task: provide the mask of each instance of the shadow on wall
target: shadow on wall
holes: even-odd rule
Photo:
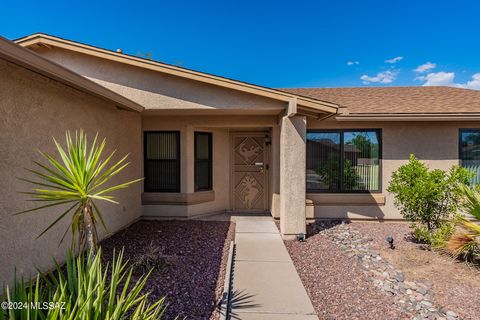
[[[351,194],[355,196],[358,195],[362,195],[362,203],[347,203],[349,202],[341,203],[322,203],[321,200],[314,202],[314,219],[364,219],[385,220],[385,214],[382,209],[383,205],[376,205],[376,199],[371,193],[363,193],[361,194]]]
[[[320,219],[367,219],[372,220],[372,219],[381,221],[385,220],[385,215],[383,211],[377,206],[373,205],[363,206],[353,206],[345,205],[327,206],[329,205],[321,206],[317,205],[315,208],[315,218]]]

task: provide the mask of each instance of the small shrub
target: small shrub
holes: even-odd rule
[[[410,155],[409,162],[394,172],[387,191],[394,195],[394,204],[400,211],[404,218],[415,223],[419,223],[426,228],[427,232],[432,232],[441,227],[445,220],[450,219],[457,210],[459,201],[461,197],[461,186],[469,183],[471,173],[466,169],[458,166],[454,166],[447,172],[437,169],[433,170],[429,170],[425,164],[416,159],[414,155]],[[423,231],[418,231],[419,235]]]
[[[4,291],[7,302],[29,306],[33,303],[41,306],[48,301],[55,308],[19,308],[8,310],[0,310],[0,319],[10,319],[35,320],[46,319],[50,320],[85,319],[107,319],[111,320],[122,319],[161,319],[165,309],[164,298],[152,303],[148,301],[149,293],[141,293],[150,274],[143,276],[135,282],[132,281],[132,269],[127,269],[127,262],[123,262],[123,252],[114,257],[110,265],[103,267],[101,261],[101,249],[95,255],[91,254],[87,255],[81,254],[76,258],[68,254],[65,269],[57,265],[57,270],[46,275],[37,275],[35,283],[30,282],[28,287],[24,285],[23,279],[16,278],[12,288],[6,287]]]
[[[164,270],[170,263],[170,256],[163,254],[163,250],[160,246],[156,246],[152,241],[149,246],[146,247],[145,251],[136,255],[132,260],[132,267],[135,273],[146,273],[152,271],[150,270],[160,271]]]
[[[434,248],[443,248],[452,235],[455,229],[455,224],[449,221],[442,223],[440,227],[433,231],[429,231],[425,226],[416,224],[412,224],[412,233],[416,240],[423,243],[430,245]]]

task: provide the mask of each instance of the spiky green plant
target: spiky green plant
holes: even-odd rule
[[[468,260],[480,261],[480,224],[470,220],[463,216],[458,216],[455,222],[457,227],[455,232],[447,243],[446,248],[450,253],[457,257],[460,256]],[[463,201],[461,207],[462,211],[475,218],[480,221],[480,193],[477,188],[462,186],[461,191],[463,197]]]
[[[461,187],[461,192],[463,197],[463,201],[460,208],[464,211],[478,220],[480,220],[480,196],[479,187],[469,186],[465,185]]]
[[[101,143],[97,143],[98,132],[89,148],[86,134],[80,129],[80,133],[76,131],[74,136],[67,130],[66,135],[66,145],[65,149],[53,138],[59,156],[61,160],[57,161],[52,155],[40,151],[40,153],[47,161],[46,165],[34,160],[37,170],[28,170],[36,176],[38,180],[20,178],[38,187],[31,192],[23,192],[31,196],[30,201],[41,202],[42,206],[20,212],[17,214],[25,213],[58,206],[62,206],[64,210],[56,218],[38,237],[40,237],[70,213],[73,212],[70,223],[61,240],[63,241],[70,228],[72,234],[72,247],[74,251],[77,237],[79,248],[83,247],[93,251],[97,249],[97,224],[99,220],[107,232],[107,227],[95,201],[105,201],[118,204],[111,193],[116,190],[126,188],[131,184],[143,179],[139,179],[107,187],[106,183],[130,164],[126,161],[128,154],[112,165],[111,161],[115,153],[115,150],[102,160],[102,154],[106,145],[105,137]]]
[[[81,253],[76,259],[71,253],[67,254],[66,267],[62,268],[57,264],[56,270],[45,275],[38,274],[35,282],[30,282],[29,286],[25,286],[23,280],[16,277],[12,288],[5,287],[5,301],[16,305],[16,309],[0,310],[0,320],[7,319],[38,320],[43,319],[52,320],[83,319],[87,320],[102,319],[114,320],[119,319],[141,319],[146,320],[161,319],[165,309],[164,297],[152,303],[148,303],[149,293],[142,292],[150,273],[142,277],[135,282],[132,281],[132,268],[127,268],[127,262],[123,262],[123,250],[116,257],[115,252],[110,266],[102,266],[101,257],[102,253],[100,248],[96,255]]]

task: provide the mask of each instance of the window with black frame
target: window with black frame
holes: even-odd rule
[[[357,129],[353,130],[309,130],[307,133],[307,157],[306,170],[307,192],[379,192],[381,188],[380,184],[381,174],[381,131],[376,129]]]
[[[201,191],[212,190],[212,134],[207,132],[195,132],[195,172],[195,191]]]
[[[472,183],[477,186],[480,182],[480,129],[460,129],[459,153],[459,157],[461,166],[466,168],[470,170],[473,174]]]
[[[144,169],[145,175],[144,188],[146,192],[180,192],[180,132],[176,131],[149,131],[144,133]]]

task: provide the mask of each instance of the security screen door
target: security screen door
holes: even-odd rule
[[[232,194],[233,198],[232,205],[234,211],[264,211],[268,210],[266,198],[267,188],[267,176],[266,172],[268,168],[267,159],[265,149],[265,133],[257,133],[252,133],[232,134],[232,141],[233,152],[232,161]]]

